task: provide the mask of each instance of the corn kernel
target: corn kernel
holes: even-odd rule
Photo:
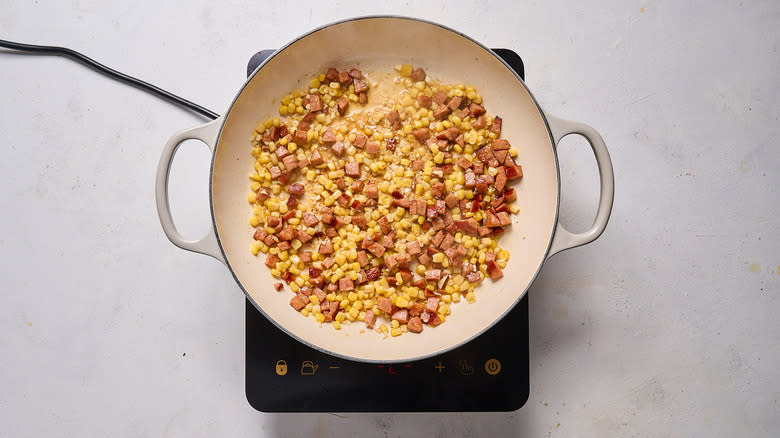
[[[341,323],[338,321],[334,321],[333,324],[333,328],[336,330],[340,330],[341,328]]]
[[[390,331],[391,336],[396,337],[401,335],[401,333],[402,333],[400,328],[392,328]],[[393,321],[396,322],[398,321]]]

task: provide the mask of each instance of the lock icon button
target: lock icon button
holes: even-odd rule
[[[280,376],[286,375],[288,371],[288,369],[287,364],[285,360],[280,360],[276,362],[275,369],[275,373]]]

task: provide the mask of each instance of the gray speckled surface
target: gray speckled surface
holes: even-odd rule
[[[778,176],[780,5],[776,2],[619,2],[463,2],[445,7],[427,2],[299,2],[285,6],[248,2],[131,2],[115,5],[78,1],[56,4],[19,2],[2,6],[0,38],[73,47],[102,62],[222,112],[243,81],[246,59],[259,48],[278,46],[313,27],[347,16],[386,12],[423,17],[457,28],[490,46],[514,48],[525,60],[528,84],[543,107],[554,114],[593,125],[605,137],[615,166],[617,194],[610,227],[598,242],[551,258],[531,292],[531,396],[525,407],[514,413],[456,414],[269,415],[252,411],[243,394],[243,297],[226,270],[212,259],[177,250],[162,235],[154,206],[153,179],[161,147],[172,133],[202,120],[136,90],[108,80],[68,60],[0,53],[0,127],[3,155],[0,165],[0,250],[4,256],[0,269],[0,435],[37,437],[53,431],[62,436],[434,436],[776,436],[780,431],[778,324],[780,277]],[[175,218],[185,235],[197,236],[208,227],[206,148],[184,148],[174,164],[171,184]],[[564,223],[583,228],[593,214],[597,194],[595,164],[582,139],[568,139],[561,148]]]

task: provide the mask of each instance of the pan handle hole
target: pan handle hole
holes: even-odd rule
[[[176,227],[182,236],[188,239],[196,239],[205,235],[211,226],[211,218],[209,204],[209,184],[210,152],[204,144],[197,140],[187,140],[178,148],[171,164],[168,182],[168,194],[171,213]]]
[[[558,145],[558,155],[561,179],[561,193],[559,221],[570,231],[574,233],[584,232],[592,226],[595,217],[599,200],[600,182],[597,164],[592,150],[586,139],[579,135],[568,135],[561,139]]]

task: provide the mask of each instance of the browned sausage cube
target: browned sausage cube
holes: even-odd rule
[[[453,193],[449,193],[445,199],[445,202],[448,208],[453,208],[458,202],[458,200],[457,196]]]
[[[387,216],[382,216],[377,222],[377,223],[380,227],[383,233],[388,233],[392,230],[392,226],[387,218]]]
[[[424,309],[424,305],[420,302],[414,302],[412,306],[409,310],[409,315],[412,317],[416,317],[420,315]]]
[[[365,92],[361,93],[359,93],[358,98],[359,98],[359,102],[360,104],[364,104],[367,103],[367,93]]]
[[[354,79],[362,79],[362,75],[361,71],[355,68],[351,68],[349,72],[350,77],[351,77]]]
[[[431,269],[425,271],[425,279],[428,281],[437,281],[440,279],[441,275],[441,270],[439,269]]]
[[[485,117],[479,116],[472,124],[472,128],[476,130],[480,130],[486,127],[486,122],[487,124]]]
[[[400,309],[398,310],[392,314],[391,319],[403,324],[407,323],[408,319],[408,310],[406,309]]]
[[[347,277],[343,277],[339,279],[339,290],[342,291],[346,291],[353,290],[354,288],[353,280],[351,278]]]
[[[424,169],[424,165],[425,161],[421,159],[413,160],[411,165],[413,171],[419,171]]]
[[[489,128],[491,132],[495,133],[497,136],[501,134],[502,124],[502,118],[498,116],[494,116],[493,122]]]
[[[458,109],[458,108],[461,104],[463,100],[462,97],[458,96],[453,96],[447,104],[451,111],[454,111]]]
[[[391,271],[397,267],[398,263],[394,257],[390,254],[385,254],[384,257],[384,263],[388,270]]]
[[[511,146],[509,142],[505,139],[494,139],[492,142],[491,146],[493,150],[508,150]]]
[[[361,148],[365,147],[368,139],[365,135],[361,134],[357,134],[354,143],[353,143],[355,147]]]
[[[346,97],[342,97],[338,99],[337,104],[337,110],[340,115],[344,115],[348,107],[349,102],[347,98]]]
[[[413,256],[421,253],[421,247],[419,242],[417,241],[408,241],[406,245],[407,252],[408,254]]]
[[[432,99],[430,96],[426,96],[426,95],[421,94],[417,96],[417,101],[418,105],[424,108],[430,108],[432,104]]]
[[[412,131],[413,136],[421,143],[425,142],[429,137],[430,139],[430,130],[427,128],[419,128]]]
[[[408,321],[407,326],[409,332],[416,333],[421,333],[423,330],[423,325],[422,320],[418,317],[413,317]]]
[[[338,81],[338,72],[339,71],[332,67],[327,70],[327,71],[325,75],[326,79],[330,82],[334,82]]]
[[[332,128],[327,128],[325,132],[322,134],[321,138],[323,143],[327,144],[331,144],[336,142],[337,140],[336,136]]]
[[[322,265],[324,269],[330,269],[335,263],[335,259],[332,257],[327,257],[322,261]]]
[[[348,72],[344,71],[338,73],[338,82],[344,87],[348,87],[352,82],[352,78],[350,77]]]
[[[425,310],[428,312],[432,313],[436,313],[437,311],[440,298],[436,297],[428,297],[426,303]]]
[[[297,311],[299,311],[305,307],[308,301],[304,301],[299,295],[294,295],[290,301],[290,305]]]
[[[438,105],[435,110],[434,108],[433,114],[436,119],[441,120],[445,119],[451,112],[451,111],[447,106],[443,105]]]
[[[418,67],[418,68],[412,71],[410,75],[410,79],[414,82],[424,81],[426,78],[426,74],[424,70],[423,69]]]
[[[445,187],[443,183],[439,182],[435,183],[431,186],[431,193],[434,197],[439,198],[443,197],[444,189]]]
[[[447,94],[444,90],[439,90],[433,94],[432,100],[438,104],[440,105],[444,103],[447,99]]]
[[[521,165],[517,165],[515,166],[506,166],[505,169],[505,173],[507,177],[508,180],[514,180],[522,178],[523,174]]]
[[[278,234],[279,239],[283,241],[289,241],[295,238],[296,234],[296,230],[294,226],[289,226],[285,228]]]
[[[469,109],[471,116],[476,117],[483,115],[486,112],[484,108],[480,105],[476,103],[472,102],[469,107]]]
[[[366,266],[369,262],[369,260],[366,252],[362,250],[357,252],[357,260],[361,267],[362,267]]]
[[[314,149],[311,154],[310,160],[311,164],[316,166],[320,165],[324,163],[324,160],[319,150],[318,149]]]
[[[511,225],[511,219],[509,213],[502,211],[503,212],[498,212],[498,217],[501,224],[501,226],[506,226]]]
[[[307,212],[303,214],[303,218],[304,224],[308,226],[308,227],[312,227],[319,223],[319,220],[316,215],[315,215],[311,213]]]
[[[490,211],[486,211],[487,215],[485,222],[485,226],[490,227],[497,227],[501,226],[500,220],[499,220],[497,215]]]
[[[498,174],[496,175],[495,184],[495,189],[497,193],[503,192],[505,188],[507,182],[507,178],[503,167],[502,166],[499,170]]]
[[[343,155],[345,151],[345,147],[343,143],[339,141],[336,141],[336,142],[332,144],[331,149],[334,153],[334,154],[338,156],[342,156]]]
[[[361,79],[354,79],[353,86],[354,84],[354,90],[356,94],[364,93],[368,91],[369,88],[366,82]]]
[[[282,260],[279,257],[274,254],[269,254],[267,258],[266,259],[265,264],[270,268],[275,268],[276,264]]]
[[[355,162],[349,162],[345,164],[345,172],[347,176],[354,177],[359,177],[360,175],[360,167],[359,163]]]
[[[482,279],[481,273],[478,271],[474,271],[466,275],[466,278],[469,282],[476,283],[480,282]]]
[[[386,248],[382,245],[376,242],[371,241],[366,249],[370,252],[375,256],[377,257],[381,257],[384,253]]]
[[[399,114],[397,110],[392,110],[394,111],[389,112],[387,116],[387,119],[390,123],[393,129],[397,130],[401,128],[400,118]]]
[[[367,328],[373,328],[376,320],[376,316],[373,312],[373,311],[370,310],[366,312],[364,320]]]
[[[278,146],[275,151],[276,156],[281,159],[289,155],[290,153],[288,149],[284,146]]]
[[[379,297],[376,304],[378,309],[384,312],[389,313],[392,311],[392,303],[390,299],[385,297]]]
[[[499,279],[503,277],[503,274],[501,270],[496,264],[495,262],[491,261],[487,263],[486,270],[487,273],[493,281],[494,280]]]
[[[365,187],[365,192],[367,197],[371,199],[378,199],[378,187],[376,183],[367,183]]]
[[[272,180],[276,180],[280,177],[282,173],[279,167],[277,166],[272,166],[269,170],[271,177]]]
[[[326,301],[327,293],[321,289],[319,288],[314,288],[314,293],[318,298],[321,303],[325,303]]]
[[[508,150],[494,150],[493,153],[496,160],[499,164],[499,165],[503,165],[507,160],[507,157],[509,154]]]
[[[297,158],[293,155],[289,155],[285,157],[282,160],[287,171],[291,171],[297,168],[298,162]]]
[[[329,239],[324,239],[321,243],[318,251],[320,254],[327,255],[332,254],[334,251],[332,243]]]
[[[309,95],[309,111],[313,113],[316,112],[321,111],[323,108],[320,95],[314,94],[313,95]]]
[[[301,145],[302,145],[306,144],[308,139],[306,130],[303,130],[299,128],[295,132],[293,136],[293,140],[296,144]]]
[[[452,141],[456,139],[460,133],[459,129],[456,127],[451,127],[441,132],[437,135],[437,139],[441,140],[445,140]]]

